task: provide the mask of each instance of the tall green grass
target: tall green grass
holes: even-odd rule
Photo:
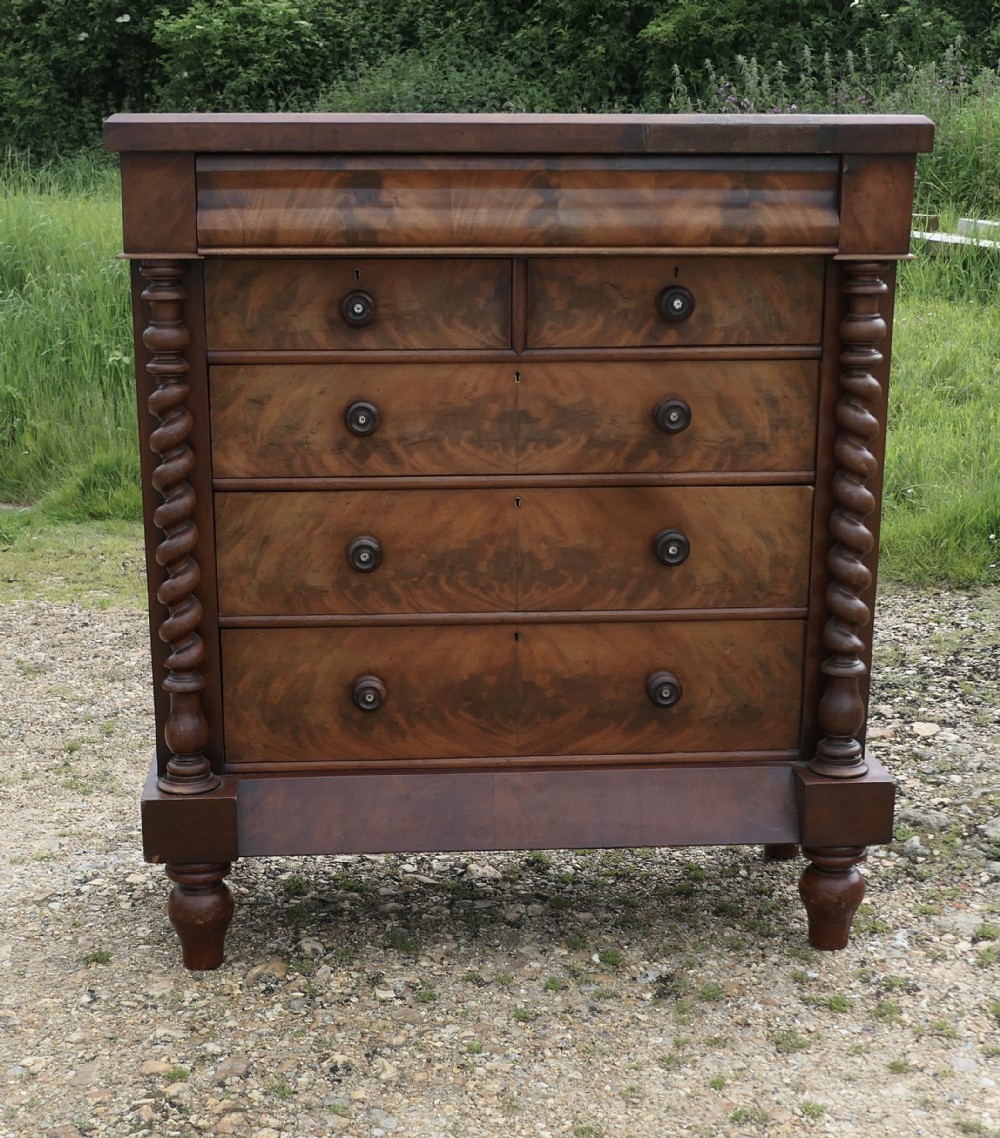
[[[36,503],[58,490],[50,505],[55,513],[101,517],[135,516],[139,511],[127,275],[127,267],[114,257],[120,246],[120,209],[115,168],[91,156],[67,164],[34,166],[9,154],[0,171],[0,502]]]
[[[11,158],[0,169],[0,484],[0,502],[31,504],[33,514],[0,510],[0,545],[12,541],[27,522],[47,518],[67,521],[137,518],[140,505],[126,265],[115,259],[120,239],[118,186],[115,168],[92,157],[61,165],[33,167]],[[918,260],[900,269],[886,466],[883,574],[900,579],[967,584],[1000,580],[1000,270],[1000,256],[986,252],[936,258],[918,251]]]

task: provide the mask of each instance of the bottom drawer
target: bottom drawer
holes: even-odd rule
[[[222,637],[225,736],[228,765],[271,763],[303,765],[401,759],[493,759],[516,756],[645,755],[794,750],[799,745],[804,623],[792,621],[663,622],[446,626],[225,630]],[[678,699],[669,706],[656,706],[649,689],[650,676],[666,671],[676,680]],[[355,701],[355,687],[363,676],[375,676],[381,685],[364,682]],[[363,710],[366,694],[378,709]]]

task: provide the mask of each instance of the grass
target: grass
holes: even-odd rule
[[[121,526],[140,515],[127,267],[115,258],[120,239],[118,184],[114,166],[95,155],[43,166],[0,153],[0,502],[27,507],[0,510],[1,602],[41,595],[67,600],[85,595],[95,603],[142,603],[143,587],[137,562],[138,531]],[[886,456],[881,572],[889,580],[966,585],[1000,582],[1000,308],[1000,256],[984,252],[967,257],[933,257],[919,252],[915,262],[900,267]],[[920,161],[919,207],[939,213],[943,228],[952,227],[958,213],[1000,217],[1000,76],[992,72],[969,78],[952,55],[936,64],[871,83],[859,60],[827,91],[820,60],[793,76],[767,77],[745,60],[727,88],[765,108],[812,110],[851,109],[851,85],[877,96],[879,111],[924,111],[938,122],[935,154]],[[541,870],[551,863],[545,851],[534,851],[526,859]],[[583,936],[570,934],[568,947],[584,948]],[[699,877],[693,865],[687,887]],[[717,110],[702,102],[690,109]]]

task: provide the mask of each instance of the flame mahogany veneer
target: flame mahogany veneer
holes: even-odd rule
[[[907,257],[915,155],[930,148],[933,126],[921,117],[727,116],[117,115],[106,123],[106,145],[121,152],[125,256],[131,258],[157,722],[156,755],[142,799],[145,857],[165,864],[173,885],[168,910],[190,969],[218,967],[233,904],[224,880],[238,856],[429,850],[758,843],[774,858],[807,855],[801,887],[814,946],[843,948],[864,886],[857,867],[870,844],[891,838],[893,782],[864,747],[895,261]]]

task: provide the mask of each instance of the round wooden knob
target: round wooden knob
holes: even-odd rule
[[[658,427],[666,433],[679,433],[683,431],[691,424],[691,410],[687,403],[679,399],[671,398],[660,401],[653,410],[653,418]]]
[[[352,568],[358,572],[365,573],[375,570],[381,562],[382,556],[382,548],[379,541],[375,538],[364,534],[352,540],[347,547],[347,556]]]
[[[379,425],[380,417],[378,409],[374,404],[363,401],[357,401],[350,404],[345,411],[345,421],[349,430],[357,436],[366,436],[372,434]]]
[[[374,675],[365,675],[358,678],[353,685],[352,694],[352,699],[356,707],[365,712],[374,712],[381,708],[387,697],[386,687],[382,680]]]
[[[668,286],[659,293],[656,299],[656,306],[661,316],[670,321],[682,321],[688,318],[694,312],[695,302],[692,292],[681,286]]]
[[[682,688],[679,680],[672,673],[665,671],[660,671],[650,675],[646,682],[646,693],[651,702],[656,706],[662,708],[668,708],[678,703],[682,695]]]
[[[687,559],[690,553],[690,545],[688,539],[680,531],[668,529],[658,533],[654,539],[653,546],[656,557],[665,565],[672,566],[679,565]]]
[[[368,323],[374,315],[374,300],[368,293],[361,291],[353,291],[345,296],[342,302],[341,311],[344,320],[351,325],[358,326]]]

